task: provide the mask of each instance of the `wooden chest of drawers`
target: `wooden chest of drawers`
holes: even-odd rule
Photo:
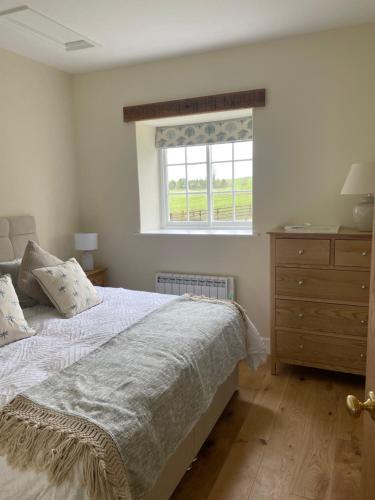
[[[360,374],[365,374],[371,250],[371,233],[367,233],[344,229],[336,234],[298,233],[287,233],[282,230],[270,231],[271,243],[271,356],[272,372],[276,375],[278,363],[282,362]]]

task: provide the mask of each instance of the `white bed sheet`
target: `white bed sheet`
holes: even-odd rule
[[[0,349],[0,408],[19,393],[38,383],[75,362],[148,314],[177,297],[170,295],[166,295],[115,288],[96,288],[103,299],[102,303],[70,319],[63,319],[53,307],[35,306],[24,311],[27,322],[38,332],[35,336],[5,346]],[[0,500],[86,500],[87,496],[79,485],[79,473],[77,469],[75,480],[70,483],[65,483],[58,487],[50,485],[46,474],[29,470],[21,472],[8,466],[5,457],[0,457]]]

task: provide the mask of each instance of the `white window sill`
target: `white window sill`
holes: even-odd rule
[[[252,229],[158,229],[154,230],[145,230],[136,234],[143,235],[189,235],[212,236],[245,236],[250,237],[259,236],[259,233],[255,233]]]

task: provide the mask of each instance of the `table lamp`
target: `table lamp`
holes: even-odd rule
[[[372,231],[373,224],[374,202],[375,180],[375,162],[367,162],[365,163],[356,163],[352,165],[349,172],[341,192],[341,194],[361,195],[365,195],[362,201],[353,207],[353,217],[356,227],[361,231]]]
[[[75,233],[75,249],[83,252],[81,259],[82,268],[86,271],[94,269],[94,261],[92,251],[97,250],[98,246],[98,237],[97,233]]]

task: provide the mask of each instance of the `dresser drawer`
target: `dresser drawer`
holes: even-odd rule
[[[303,264],[328,265],[330,260],[330,241],[322,239],[276,239],[276,264]]]
[[[338,333],[363,336],[367,336],[368,307],[364,306],[354,306],[294,300],[278,299],[276,302],[276,318],[275,320],[277,328],[290,328],[306,330],[312,330],[324,332],[334,332]]]
[[[337,240],[335,243],[335,265],[340,266],[346,266],[361,267],[370,268],[371,260],[371,241],[355,240]]]
[[[298,362],[320,367],[328,367],[332,369],[352,371],[356,373],[365,373],[367,343],[365,339],[357,338],[340,338],[327,335],[294,333],[278,330],[276,333],[276,350],[277,354],[281,359],[291,362]]]
[[[312,298],[328,300],[346,301],[360,303],[368,304],[369,296],[369,272],[365,271],[322,270],[277,268],[276,271],[276,295],[288,297],[305,298]]]

